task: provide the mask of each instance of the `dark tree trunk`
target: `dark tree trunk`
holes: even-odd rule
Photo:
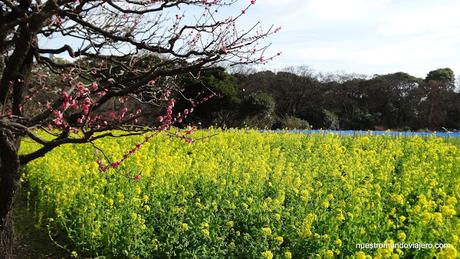
[[[19,167],[20,165],[18,155],[18,142],[12,132],[5,128],[0,128],[0,220],[0,258],[10,258],[11,256],[13,233],[13,228],[10,214],[14,195],[17,187],[19,176]]]
[[[48,20],[52,10],[55,6],[54,1],[48,1],[43,10],[30,18],[32,20],[20,24],[15,33],[14,40],[14,50],[9,57],[2,62],[0,86],[0,106],[2,111],[5,111],[5,106],[11,105],[11,109],[12,115],[21,117],[22,111],[23,93],[27,84],[32,68],[35,49],[37,42],[37,32],[42,28],[44,23]],[[11,211],[14,195],[18,185],[20,161],[19,162],[18,152],[20,140],[20,134],[11,132],[8,126],[8,120],[0,122],[0,258],[7,258],[12,257],[11,254],[13,235],[12,231],[13,227],[11,215]],[[31,2],[26,1],[24,6],[20,6],[26,13]]]

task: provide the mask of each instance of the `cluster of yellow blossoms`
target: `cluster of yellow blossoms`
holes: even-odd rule
[[[219,257],[284,258],[315,257],[332,258],[336,257],[373,258],[425,257],[456,258],[460,247],[460,148],[439,138],[396,138],[381,136],[342,137],[333,135],[308,135],[288,133],[264,133],[241,130],[211,130],[197,132],[197,137],[215,135],[192,143],[185,143],[167,134],[159,134],[116,169],[100,172],[96,160],[106,158],[91,145],[63,146],[28,165],[21,179],[24,190],[28,192],[37,222],[37,227],[48,226],[51,231],[58,231],[67,236],[71,243],[66,246],[73,251],[71,256],[99,256],[139,258],[162,257],[192,257],[196,258]],[[101,139],[95,143],[112,161],[119,160],[126,150],[142,140],[139,136],[121,139]],[[356,244],[375,243],[444,243],[451,246],[441,249],[359,249]],[[37,147],[25,140],[22,145],[23,153]]]

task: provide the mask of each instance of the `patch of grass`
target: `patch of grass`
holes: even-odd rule
[[[455,145],[459,147],[460,147],[460,138],[447,138],[447,142]]]
[[[46,229],[37,229],[35,226],[34,214],[28,209],[27,195],[21,187],[16,196],[13,208],[14,234],[14,258],[64,258],[68,257],[68,252],[59,247],[51,241]]]

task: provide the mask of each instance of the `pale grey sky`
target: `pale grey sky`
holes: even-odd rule
[[[274,24],[283,28],[281,32],[269,40],[273,43],[271,48],[273,52],[282,51],[282,55],[268,65],[269,68],[280,68],[293,65],[307,65],[318,71],[326,72],[339,71],[361,73],[370,75],[403,71],[422,78],[431,70],[442,67],[451,67],[456,73],[460,73],[460,1],[456,0],[257,0],[255,6],[249,10],[242,21],[242,25],[248,25],[259,20],[267,26]],[[245,5],[251,0],[241,0],[239,5]]]
[[[424,78],[429,71],[443,67],[449,67],[460,75],[460,0],[256,0],[255,5],[251,7],[238,23],[241,28],[247,28],[259,21],[266,27],[273,25],[283,27],[279,33],[268,39],[267,43],[272,43],[270,53],[275,54],[281,51],[283,54],[267,65],[257,69],[280,69],[290,66],[306,65],[319,72],[333,72],[338,71],[371,75],[403,71]],[[242,9],[249,4],[252,0],[240,0],[235,5],[221,10],[219,16],[234,16],[240,14]],[[44,40],[43,43],[48,47],[61,46],[64,40]]]

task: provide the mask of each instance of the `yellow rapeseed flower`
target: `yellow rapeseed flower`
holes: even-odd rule
[[[183,231],[187,231],[189,228],[188,224],[187,223],[183,223],[181,224],[181,228]]]
[[[450,206],[442,206],[441,209],[442,214],[447,216],[448,217],[454,217],[452,216],[456,215],[456,211],[455,208],[454,208]]]
[[[228,221],[226,224],[227,227],[229,228],[233,228],[234,224],[234,221]]]
[[[342,246],[342,240],[340,239],[336,239],[334,242],[334,244],[340,247]]]
[[[360,251],[358,252],[357,252],[355,256],[356,256],[356,259],[366,259],[366,254],[364,252]]]
[[[450,197],[449,197],[446,202],[446,206],[447,205],[455,206],[457,202],[457,201],[456,197],[452,197],[454,196]]]
[[[439,257],[442,258],[450,259],[454,259],[458,258],[458,253],[456,249],[453,245],[451,245],[447,247],[442,249],[438,254]]]
[[[267,227],[264,227],[260,230],[262,230],[262,234],[266,237],[271,236],[272,232],[271,228]]]
[[[433,213],[432,218],[433,216],[433,221],[437,224],[439,225],[443,223],[443,217],[441,213],[437,212],[434,212],[436,213]]]
[[[337,220],[340,221],[344,221],[345,219],[345,217],[343,213],[341,212],[339,212],[339,213],[336,217]]]
[[[402,215],[399,217],[399,219],[402,223],[403,222],[406,220],[406,217]]]
[[[210,233],[208,229],[202,229],[203,236],[204,235],[208,237],[210,236]]]
[[[278,246],[282,244],[284,240],[282,236],[277,236],[275,239],[275,241]]]
[[[273,258],[273,254],[272,252],[268,250],[269,251],[265,251],[261,253],[262,257],[267,259],[271,259]]]
[[[405,233],[401,231],[401,232],[398,233],[398,238],[403,241],[406,239],[406,234]]]

